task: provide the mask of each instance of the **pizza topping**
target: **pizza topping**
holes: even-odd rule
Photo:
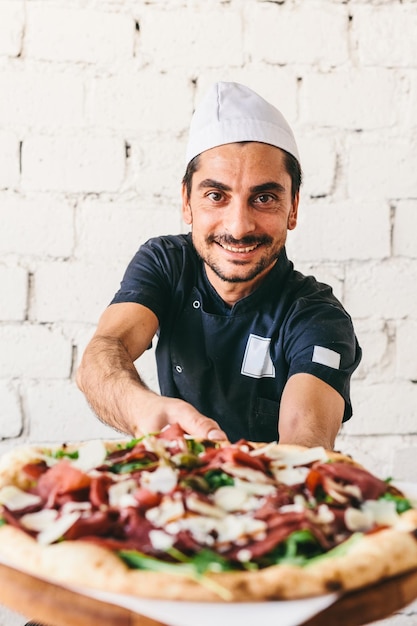
[[[0,489],[0,503],[5,521],[24,529],[44,545],[64,539],[92,541],[118,552],[134,551],[142,555],[136,562],[152,559],[152,567],[161,560],[168,565],[180,561],[194,567],[194,559],[204,550],[207,559],[221,558],[221,568],[262,568],[280,562],[304,563],[345,543],[356,533],[376,532],[385,527],[397,524],[401,512],[407,508],[407,501],[386,484],[353,463],[329,460],[323,448],[302,449],[281,447],[275,444],[258,445],[243,441],[234,444],[197,441],[183,433],[178,425],[160,433],[114,446],[109,453],[102,442],[89,442],[77,450],[67,446],[48,455],[46,451],[32,462],[25,465],[25,474],[31,478],[32,487],[27,492],[9,485]]]
[[[11,485],[7,485],[0,489],[0,503],[6,506],[11,511],[20,511],[32,506],[40,504],[42,500],[40,496],[26,492],[15,486]]]
[[[140,484],[149,490],[149,491],[159,493],[168,493],[172,491],[177,484],[177,472],[169,466],[162,465],[152,472],[143,471],[141,477]]]
[[[65,514],[58,517],[38,534],[37,539],[39,543],[45,545],[53,543],[59,539],[71,528],[81,515],[81,512],[74,511],[74,512]]]

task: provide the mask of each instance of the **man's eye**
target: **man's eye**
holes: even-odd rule
[[[222,198],[222,194],[221,193],[216,191],[212,191],[207,194],[207,197],[211,199],[211,200],[215,202],[219,202]]]
[[[274,197],[269,194],[261,194],[255,198],[255,202],[262,204],[265,204],[274,200]]]

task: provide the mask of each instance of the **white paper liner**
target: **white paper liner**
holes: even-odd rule
[[[330,594],[313,598],[293,601],[283,601],[236,603],[212,603],[156,600],[147,600],[125,595],[106,593],[71,587],[70,589],[104,602],[117,605],[161,622],[169,626],[213,626],[213,624],[232,626],[253,626],[257,623],[273,623],[282,626],[298,626],[332,604],[338,598],[337,594]]]

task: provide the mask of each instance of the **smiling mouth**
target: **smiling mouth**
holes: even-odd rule
[[[222,243],[219,242],[219,245],[224,249],[231,252],[236,253],[248,253],[256,249],[260,244],[258,243],[250,246],[240,247],[236,247],[228,244]]]

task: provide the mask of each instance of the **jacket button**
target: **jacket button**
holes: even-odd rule
[[[201,306],[199,301],[197,300],[196,299],[193,303],[193,307],[196,309],[200,308],[200,306]]]
[[[182,373],[183,369],[180,365],[177,365],[175,368],[178,373]]]

